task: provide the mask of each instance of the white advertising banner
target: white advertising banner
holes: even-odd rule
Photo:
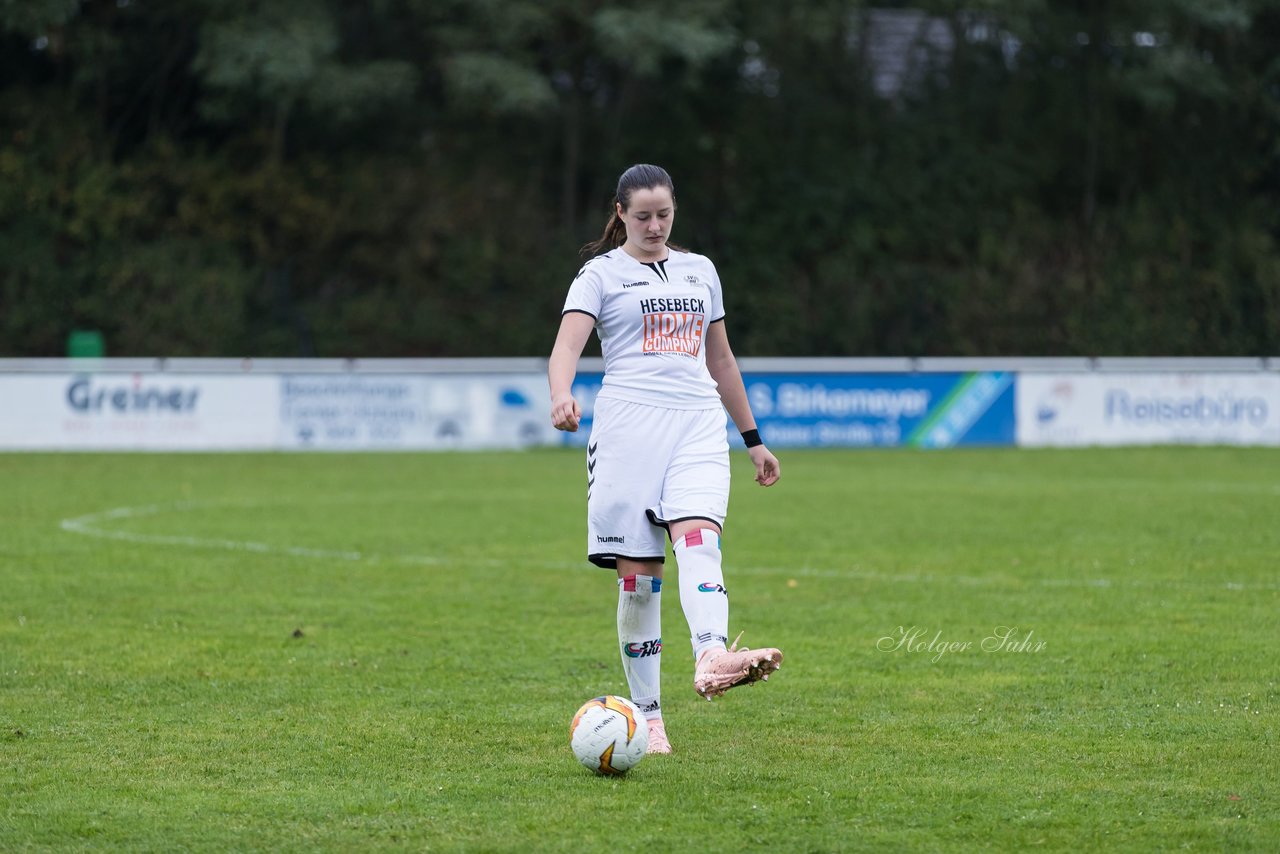
[[[1018,446],[1051,446],[1187,444],[1280,445],[1280,373],[1105,373],[1019,374],[1015,397]]]
[[[269,449],[275,445],[279,405],[279,382],[277,377],[133,373],[0,375],[0,449],[47,450],[202,450]]]
[[[546,378],[541,372],[495,370],[491,372],[423,373],[186,373],[182,372],[0,373],[0,450],[459,450],[517,448],[560,444],[564,438],[549,423]],[[1280,445],[1280,372],[1032,372],[1017,375],[1014,398],[1018,446],[1185,444]]]
[[[279,446],[286,449],[360,450],[517,448],[552,443],[555,431],[550,425],[546,381],[541,375],[473,374],[450,376],[398,375],[296,375],[280,376]]]

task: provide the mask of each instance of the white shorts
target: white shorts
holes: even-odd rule
[[[611,399],[597,399],[588,446],[588,559],[599,567],[616,568],[617,557],[664,561],[668,524],[689,519],[708,519],[723,527],[728,505],[730,478],[726,412],[721,408],[701,410],[677,410]]]

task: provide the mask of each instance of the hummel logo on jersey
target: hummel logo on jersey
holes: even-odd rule
[[[653,640],[647,640],[641,643],[630,643],[624,646],[623,650],[626,655],[631,658],[647,657],[659,654],[662,648],[662,643],[661,638]]]
[[[638,282],[624,283],[621,285],[625,289],[636,287],[646,286],[650,286],[652,284],[648,281],[636,281]]]
[[[600,543],[610,543],[625,544],[625,536],[603,536],[597,535],[597,541]]]

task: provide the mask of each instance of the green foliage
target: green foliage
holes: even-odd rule
[[[61,26],[77,14],[82,0],[0,0],[0,32],[14,32],[26,36],[39,36],[52,27]]]
[[[290,355],[521,355],[546,353],[580,246],[599,233],[617,174],[631,162],[661,162],[675,175],[681,207],[676,240],[715,259],[726,284],[732,338],[740,354],[1255,354],[1276,352],[1280,163],[1280,66],[1271,47],[1280,37],[1280,8],[1271,0],[1130,0],[1114,4],[1043,2],[918,3],[952,38],[891,97],[874,89],[881,9],[842,0],[789,4],[734,0],[635,4],[570,0],[387,0],[366,4],[190,0],[90,4],[46,0],[0,7],[0,354],[57,355],[68,331],[89,321],[108,331],[109,352]],[[144,318],[157,294],[188,290]],[[188,315],[213,303],[216,323]]]
[[[556,96],[548,80],[537,72],[515,61],[493,54],[463,52],[451,57],[444,68],[451,95],[458,99],[460,109],[471,109],[498,114],[519,113],[535,114],[556,104]]]
[[[207,23],[201,29],[201,46],[193,61],[193,70],[213,93],[201,103],[204,116],[227,122],[251,116],[261,104],[269,106],[281,117],[299,104],[323,116],[326,122],[336,126],[374,116],[384,107],[406,105],[416,84],[416,71],[407,61],[385,60],[347,65],[338,59],[340,44],[336,22],[326,9],[277,3],[267,5],[255,13]]]
[[[683,4],[666,4],[675,7],[664,10],[667,23],[660,27],[654,27],[654,15],[659,14],[651,5],[643,8],[607,8],[594,15],[591,22],[601,54],[608,57],[625,57],[621,62],[643,77],[654,77],[659,73],[663,60],[679,59],[694,67],[699,67],[725,55],[736,46],[735,33],[719,23],[728,3],[704,3],[695,5]]]

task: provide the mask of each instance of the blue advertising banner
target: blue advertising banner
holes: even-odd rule
[[[943,448],[959,446],[1013,445],[1015,441],[1014,373],[1008,372],[902,374],[744,373],[745,386],[762,436],[769,447],[899,447]],[[601,388],[602,374],[580,374],[572,389],[583,410],[583,422],[577,434],[564,434],[565,445],[586,445],[596,396]],[[730,444],[741,448],[742,440],[730,422]]]

